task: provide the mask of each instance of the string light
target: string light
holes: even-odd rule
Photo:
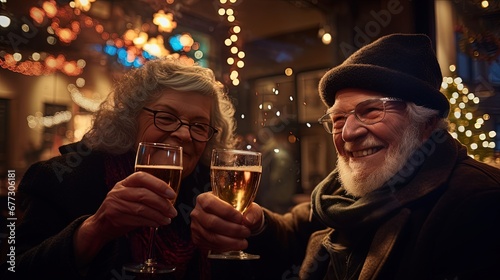
[[[227,63],[230,67],[230,73],[229,78],[234,86],[238,86],[240,84],[240,80],[238,70],[244,68],[245,64],[243,60],[245,53],[241,49],[242,45],[243,45],[239,35],[237,35],[241,33],[241,26],[237,24],[236,15],[235,11],[232,7],[232,5],[236,4],[237,0],[219,0],[220,6],[218,13],[221,17],[225,16],[225,18],[231,26],[229,30],[229,35],[224,41],[224,45],[229,48],[229,55],[227,59],[226,58]]]
[[[83,95],[74,84],[69,84],[67,88],[74,103],[86,110],[91,112],[95,112],[99,109],[99,105],[103,102],[101,101],[92,100],[83,96]]]
[[[450,132],[453,137],[469,148],[468,152],[470,156],[480,160],[489,160],[493,155],[493,150],[495,146],[494,138],[496,137],[496,131],[484,131],[486,128],[486,121],[490,119],[489,114],[484,114],[478,117],[474,116],[474,112],[477,110],[480,99],[462,83],[464,81],[459,77],[444,77],[441,86],[441,91],[450,99],[451,109],[449,120],[450,122]],[[456,67],[452,64],[449,68],[454,74],[456,70]]]
[[[54,114],[56,115],[50,116],[43,116],[41,112],[37,112],[34,116],[30,114],[27,118],[28,126],[33,129],[43,127],[50,127],[63,123],[67,122],[72,119],[72,114],[71,112],[66,110],[67,111],[61,111]]]

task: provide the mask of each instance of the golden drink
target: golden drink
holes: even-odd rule
[[[178,194],[179,189],[182,176],[182,172],[183,168],[182,166],[164,165],[136,165],[135,168],[136,171],[141,171],[149,173],[162,180],[169,184],[176,194]],[[175,199],[171,202],[175,204]]]
[[[254,199],[260,182],[262,170],[261,166],[212,166],[211,169],[211,183],[214,194],[223,200],[229,203],[239,211],[242,212],[247,208]]]

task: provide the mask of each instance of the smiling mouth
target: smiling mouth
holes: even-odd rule
[[[368,156],[373,154],[377,152],[383,148],[377,147],[375,148],[371,148],[363,150],[352,152],[349,153],[351,157],[356,158],[358,158]]]

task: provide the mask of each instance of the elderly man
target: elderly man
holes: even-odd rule
[[[343,63],[327,72],[320,82],[319,89],[321,98],[328,107],[327,113],[320,120],[327,132],[331,134],[338,156],[337,168],[315,188],[311,196],[311,203],[300,204],[285,215],[278,215],[253,204],[243,216],[210,193],[199,195],[192,217],[193,241],[200,246],[215,250],[243,249],[260,254],[264,279],[500,279],[500,170],[476,161],[467,155],[467,149],[447,133],[448,100],[439,92],[442,75],[429,39],[426,35],[393,34],[381,38],[357,51]]]

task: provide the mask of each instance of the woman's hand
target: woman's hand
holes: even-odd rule
[[[155,227],[170,224],[172,218],[178,214],[171,202],[175,197],[176,194],[170,186],[162,180],[150,174],[143,172],[136,172],[116,184],[108,193],[106,197],[96,213],[84,221],[74,236],[75,253],[77,258],[77,262],[83,265],[93,258],[107,242],[121,236],[138,227],[147,226]]]
[[[206,192],[198,196],[196,205],[191,214],[191,229],[193,242],[198,246],[206,249],[220,251],[243,250],[249,245],[246,239],[250,236],[252,232],[257,232],[260,228],[263,222],[263,213],[262,209],[258,204],[254,203],[242,214],[229,204],[221,200],[210,192]]]

